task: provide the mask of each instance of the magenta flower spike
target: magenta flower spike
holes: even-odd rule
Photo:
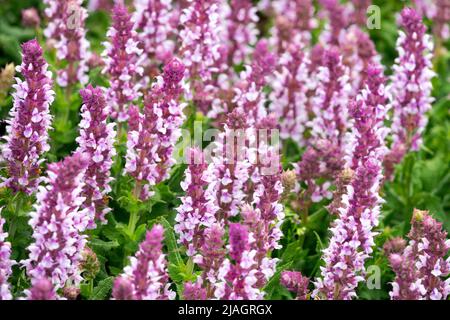
[[[267,83],[269,77],[275,69],[276,65],[276,56],[269,51],[268,42],[263,39],[256,44],[253,55],[253,60],[251,65],[246,67],[246,70],[241,73],[241,85],[236,86],[234,90],[234,97],[232,101],[240,111],[246,114],[248,118],[247,120],[249,125],[253,125],[267,115],[265,107],[266,97],[262,90]]]
[[[89,79],[87,74],[89,70],[88,62],[91,56],[90,49],[90,45],[86,38],[85,21],[88,15],[87,10],[82,6],[83,0],[44,0],[48,7],[44,10],[49,22],[48,27],[44,30],[44,34],[56,50],[56,56],[60,64],[66,64],[57,73],[57,83],[62,87],[70,86],[79,83],[83,85],[87,84]]]
[[[450,292],[450,280],[446,279],[450,273],[450,258],[447,258],[450,248],[450,240],[447,240],[447,232],[443,230],[442,223],[438,222],[429,215],[428,212],[415,209],[411,223],[412,227],[408,235],[409,240],[408,244],[401,253],[392,253],[389,257],[392,268],[396,275],[390,294],[392,300],[416,300],[420,299],[433,300],[446,300]]]
[[[293,44],[282,55],[279,59],[279,64],[270,81],[273,89],[269,96],[269,100],[272,102],[270,106],[272,112],[279,118],[280,136],[283,139],[291,138],[300,146],[304,146],[306,142],[303,135],[309,118],[307,107],[308,101],[307,95],[309,86],[308,84],[309,78],[309,59],[302,51],[300,46]]]
[[[111,210],[108,206],[107,194],[111,191],[110,183],[112,179],[110,176],[110,171],[113,161],[112,157],[116,154],[114,146],[115,133],[114,128],[114,124],[107,121],[110,109],[105,100],[104,91],[100,88],[95,88],[88,84],[88,87],[80,91],[83,100],[83,104],[81,108],[80,134],[76,141],[79,143],[78,152],[89,154],[90,161],[86,172],[85,183],[82,194],[86,198],[82,208],[88,208],[90,220],[89,228],[95,228],[95,219],[99,220],[103,223],[106,223],[105,215]]]
[[[351,18],[352,22],[356,24],[361,27],[365,27],[367,24],[367,15],[368,9],[372,4],[372,0],[352,0],[352,14],[351,12],[352,17]]]
[[[325,31],[321,34],[321,38],[323,42],[335,46],[339,45],[339,40],[342,35],[344,31],[348,26],[350,17],[348,16],[349,14],[348,10],[341,4],[339,0],[319,0],[320,5],[321,5],[326,13],[328,19]]]
[[[41,278],[36,280],[30,289],[25,290],[26,300],[64,300],[60,297],[59,297],[51,281],[45,278]]]
[[[296,300],[307,300],[308,295],[308,291],[309,279],[301,274],[301,272],[291,271],[283,271],[281,274],[280,282],[284,287],[290,291],[296,293]]]
[[[135,195],[144,201],[152,195],[151,187],[164,180],[168,177],[170,168],[176,163],[172,155],[174,147],[181,135],[181,127],[185,118],[183,111],[185,104],[179,102],[179,97],[183,90],[181,83],[186,68],[176,57],[164,67],[163,75],[157,78],[150,92],[145,98],[143,115],[136,106],[130,107],[129,114],[130,118],[127,147],[125,171],[136,179]]]
[[[251,0],[231,0],[230,5],[229,14],[227,18],[227,35],[229,42],[227,51],[228,55],[228,64],[230,65],[247,62],[253,51],[252,47],[256,44],[259,32],[256,25],[259,19],[257,15],[257,8],[253,5]]]
[[[349,81],[348,68],[343,65],[341,57],[337,48],[324,49],[322,61],[318,67],[316,75],[317,86],[311,99],[312,112],[315,117],[306,124],[311,128],[311,135],[308,141],[308,147],[301,160],[296,166],[297,175],[308,184],[309,193],[313,202],[318,202],[325,198],[331,198],[330,186],[332,182],[342,170],[345,163],[344,159],[351,154],[351,147],[348,140],[347,132],[352,122],[348,115],[348,104],[351,87]],[[324,178],[326,181],[320,185],[316,183],[318,178]]]
[[[186,98],[193,99],[201,112],[205,114],[209,111],[210,105],[215,93],[216,88],[211,85],[214,75],[220,71],[219,62],[223,52],[221,52],[222,46],[221,40],[224,32],[225,24],[222,26],[220,22],[222,6],[219,0],[188,0],[186,8],[182,10],[180,18],[180,25],[183,27],[179,34],[181,45],[180,53],[182,57],[182,61],[186,68],[186,77],[189,81],[190,93]]]
[[[181,197],[181,204],[177,209],[178,214],[175,219],[176,223],[174,229],[178,236],[178,242],[182,244],[186,247],[188,256],[192,256],[197,253],[205,240],[204,233],[206,228],[211,227],[216,221],[216,213],[219,209],[216,204],[213,197],[207,188],[210,183],[213,183],[216,178],[208,168],[208,165],[205,160],[202,151],[197,149],[187,149],[189,159],[188,163],[188,167],[185,171],[185,179],[181,184],[182,189],[185,191],[185,195]]]
[[[109,41],[104,43],[105,49],[103,54],[106,66],[102,71],[109,76],[110,82],[110,86],[107,92],[107,101],[113,112],[112,115],[120,122],[127,120],[128,116],[127,110],[132,103],[141,96],[140,90],[141,88],[138,78],[143,75],[142,61],[146,55],[142,55],[143,51],[139,46],[139,41],[138,36],[135,30],[131,15],[123,5],[117,4],[114,7],[112,17],[112,25],[107,33]]]
[[[405,31],[400,31],[397,46],[399,55],[393,68],[392,85],[391,93],[392,97],[393,115],[392,131],[393,141],[390,152],[385,161],[386,175],[388,179],[392,177],[394,165],[401,162],[406,153],[413,151],[418,151],[422,143],[422,134],[425,129],[427,122],[426,112],[431,109],[431,104],[434,100],[431,96],[432,85],[431,80],[435,75],[432,69],[432,58],[433,44],[430,36],[426,34],[426,28],[417,12],[410,8],[405,8],[401,13],[400,24]]]
[[[342,35],[340,39],[340,49],[342,53],[344,65],[349,69],[350,81],[352,88],[351,96],[356,96],[363,87],[367,77],[366,70],[371,65],[380,64],[381,58],[378,54],[375,48],[375,45],[367,33],[363,31],[357,26],[351,26]]]
[[[385,99],[383,95],[384,89],[384,79],[381,68],[371,67],[367,70],[368,76],[366,87],[350,106],[350,112],[355,122],[351,133],[352,139],[352,159],[351,163],[354,173],[353,177],[341,199],[341,206],[338,210],[338,218],[334,221],[330,230],[332,235],[328,247],[323,252],[323,259],[326,265],[321,268],[321,277],[316,280],[313,296],[327,299],[340,300],[347,300],[356,297],[356,288],[359,282],[363,281],[365,269],[364,263],[373,251],[374,238],[377,233],[373,230],[379,223],[380,204],[384,202],[378,193],[383,179],[382,168],[382,162],[387,151],[384,142],[387,131],[383,124],[387,109],[383,103]]]
[[[229,253],[230,259],[225,259],[222,264],[218,272],[218,280],[215,284],[215,289],[214,294],[217,299],[230,300],[248,299],[251,300],[259,300],[263,299],[264,294],[257,286],[257,279],[256,275],[258,271],[256,267],[255,257],[256,251],[250,248],[252,241],[247,226],[236,223],[231,223],[229,230]]]
[[[173,27],[174,11],[175,4],[170,0],[134,0],[134,5],[136,9],[134,15],[135,27],[138,32],[139,40],[143,47],[146,58],[143,62],[144,66],[153,69],[157,69],[160,64],[166,64],[172,59],[175,48],[175,43],[173,39],[177,33],[176,28]]]
[[[239,213],[240,207],[248,195],[244,191],[247,183],[250,177],[250,171],[251,165],[249,159],[249,151],[246,143],[246,139],[252,136],[246,134],[250,132],[244,113],[240,109],[236,109],[230,113],[222,131],[214,142],[213,149],[214,153],[208,169],[216,179],[213,183],[209,184],[207,192],[212,194],[219,209],[216,215],[218,221],[226,222],[230,217],[236,216]]]
[[[3,183],[15,192],[21,191],[31,195],[35,191],[40,182],[40,165],[42,161],[41,156],[50,149],[48,142],[48,133],[51,123],[51,117],[49,108],[54,99],[54,92],[52,88],[51,73],[48,69],[48,65],[43,57],[42,49],[35,39],[22,44],[22,64],[15,69],[23,74],[24,81],[16,77],[15,93],[13,93],[14,104],[10,111],[7,129],[6,143],[2,148],[2,155],[7,162],[9,178]]]
[[[147,232],[145,239],[140,245],[138,251],[135,256],[130,258],[130,265],[125,268],[123,274],[116,279],[113,291],[113,297],[116,299],[123,299],[126,297],[137,300],[171,300],[175,298],[175,293],[170,288],[169,279],[167,273],[167,263],[164,255],[162,251],[164,236],[164,228],[160,225],[154,225],[151,230]]]
[[[12,267],[15,263],[11,258],[11,243],[6,240],[8,233],[4,231],[4,227],[5,221],[0,215],[0,300],[12,300],[11,288],[8,282],[8,280],[12,273]],[[0,207],[0,214],[2,209]]]
[[[76,153],[71,156],[67,157],[61,162],[49,164],[47,170],[46,187],[40,186],[37,195],[37,202],[34,210],[30,215],[29,225],[33,228],[33,242],[28,248],[29,258],[21,262],[26,267],[27,275],[31,278],[32,286],[43,278],[48,279],[56,289],[63,288],[68,281],[76,285],[82,280],[79,265],[86,242],[85,232],[89,224],[89,220],[85,211],[81,207],[84,201],[82,194],[85,173],[89,163],[89,157],[84,154]]]
[[[311,40],[311,32],[317,23],[313,17],[314,11],[312,0],[277,0],[271,1],[275,15],[275,22],[273,27],[271,30],[271,39],[270,37],[271,46],[277,48],[277,54],[281,55],[289,48],[291,44],[302,46],[309,44]]]

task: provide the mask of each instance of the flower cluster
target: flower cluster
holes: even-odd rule
[[[95,228],[94,218],[106,223],[105,216],[110,210],[107,204],[107,195],[111,190],[110,183],[112,179],[110,176],[110,170],[113,162],[112,158],[115,154],[114,143],[115,136],[114,123],[106,123],[110,110],[106,103],[102,88],[95,88],[90,85],[87,88],[80,91],[83,101],[83,105],[81,108],[80,134],[76,141],[79,143],[78,152],[89,154],[90,158],[90,162],[84,179],[85,183],[82,194],[86,199],[82,206],[88,208],[90,220],[89,227]]]
[[[301,274],[300,272],[292,271],[283,271],[280,279],[280,283],[290,291],[296,293],[296,300],[307,300],[308,291],[309,279]]]
[[[275,23],[271,31],[271,45],[277,48],[277,53],[281,54],[289,48],[290,44],[294,43],[298,45],[309,43],[311,39],[310,31],[316,26],[316,22],[313,18],[314,8],[312,0],[276,0],[272,2],[272,6],[275,13]]]
[[[339,0],[319,0],[319,2],[323,7],[328,19],[325,32],[321,34],[321,38],[322,42],[327,43],[331,45],[339,45],[339,40],[342,36],[343,32],[349,24],[350,19],[348,10],[341,4]]]
[[[375,46],[369,35],[356,26],[351,26],[342,35],[340,39],[340,50],[342,53],[343,59],[343,63],[349,70],[350,82],[352,86],[352,96],[356,96],[360,89],[363,89],[367,75],[366,71],[369,65],[379,64],[381,59],[375,50]]]
[[[309,118],[308,112],[305,107],[308,99],[307,95],[308,87],[309,60],[307,56],[299,45],[292,44],[283,54],[279,59],[278,68],[274,73],[270,80],[273,90],[268,98],[272,101],[271,107],[273,112],[280,120],[280,135],[282,139],[292,138],[300,146],[305,145],[304,136],[305,126]]]
[[[83,0],[70,0],[68,1],[54,0],[43,1],[49,6],[45,10],[49,23],[44,33],[47,37],[53,39],[57,58],[64,67],[58,70],[57,79],[58,84],[62,87],[66,87],[79,83],[83,85],[88,82],[88,62],[90,58],[90,53],[89,51],[90,45],[86,38],[86,31],[84,27],[85,21],[87,17],[87,10],[82,7]]]
[[[392,103],[394,114],[392,128],[393,141],[390,152],[385,161],[386,175],[388,179],[392,176],[393,166],[401,161],[407,152],[419,150],[422,143],[421,136],[427,123],[427,119],[425,114],[431,107],[433,100],[431,93],[432,88],[431,79],[434,75],[431,61],[433,46],[430,36],[426,34],[426,28],[422,21],[421,17],[417,12],[410,8],[405,8],[401,14],[401,25],[406,32],[400,31],[399,37],[397,41],[397,46],[399,54],[396,63],[393,67],[394,73],[392,77]]]
[[[136,28],[140,42],[144,49],[143,53],[146,57],[143,63],[145,67],[150,69],[148,72],[152,78],[155,74],[160,63],[166,64],[172,59],[175,48],[175,43],[172,37],[178,22],[176,13],[173,12],[173,5],[172,0],[135,0],[134,5],[136,10],[134,14],[134,20],[136,24]]]
[[[178,241],[186,247],[188,255],[191,256],[198,252],[199,248],[203,245],[204,237],[204,230],[212,225],[216,220],[215,215],[218,209],[214,199],[207,189],[208,185],[213,182],[214,179],[201,151],[196,149],[187,150],[189,161],[189,165],[185,172],[185,179],[181,184],[182,189],[187,193],[181,198],[181,204],[177,209],[178,213],[175,219],[177,223],[174,228],[175,231],[178,235]]]
[[[6,241],[8,234],[4,230],[5,219],[0,216],[0,300],[11,300],[12,298],[10,287],[8,280],[12,272],[12,266],[16,263],[11,260],[11,243]],[[0,214],[2,210],[0,207]]]
[[[352,14],[352,22],[356,24],[361,27],[362,27],[366,26],[367,22],[367,13],[368,9],[372,4],[372,0],[352,0],[351,2],[353,7]]]
[[[351,124],[351,120],[348,116],[348,104],[351,87],[349,83],[348,69],[343,65],[341,57],[337,48],[324,49],[321,61],[316,73],[317,81],[317,87],[314,91],[314,95],[311,99],[312,111],[315,117],[305,124],[311,129],[311,136],[308,140],[308,147],[303,156],[302,160],[295,166],[298,175],[307,185],[307,192],[313,201],[317,202],[332,195],[329,190],[332,181],[343,168],[344,163],[343,159],[351,153],[347,135],[347,131]],[[318,178],[325,178],[327,182],[319,184],[315,183]]]
[[[421,299],[442,300],[446,300],[450,292],[450,281],[445,279],[450,273],[450,258],[447,258],[450,248],[450,241],[446,239],[448,233],[442,230],[442,224],[433,219],[426,211],[414,210],[411,224],[412,226],[408,236],[410,240],[408,244],[401,252],[390,254],[389,259],[391,265],[397,277],[392,284],[393,289],[390,293],[391,299],[398,300],[416,300]]]
[[[134,27],[130,14],[125,6],[118,4],[114,6],[112,18],[113,23],[107,33],[110,42],[104,42],[105,48],[103,54],[106,65],[102,72],[108,74],[110,81],[110,87],[107,92],[107,100],[109,105],[113,110],[112,116],[120,122],[125,121],[128,117],[127,110],[130,104],[140,96],[140,84],[137,80],[143,73],[142,60],[146,57],[142,55],[143,51],[139,46],[138,37]]]
[[[266,97],[262,90],[276,66],[276,56],[269,51],[269,43],[265,40],[260,40],[256,45],[254,51],[252,64],[250,66],[246,66],[246,70],[241,73],[241,83],[234,89],[235,93],[232,101],[240,111],[248,115],[249,119],[247,120],[251,126],[253,125],[258,121],[265,117],[267,112],[265,107]]]
[[[218,272],[218,281],[215,285],[215,289],[214,294],[216,298],[227,300],[238,300],[242,299],[259,300],[263,298],[263,292],[257,286],[257,279],[256,275],[258,271],[255,267],[256,264],[255,259],[256,251],[251,249],[251,243],[255,240],[250,238],[250,234],[247,226],[236,223],[231,223],[229,230],[229,253],[231,260],[227,258],[223,262]]]
[[[158,77],[150,92],[145,98],[143,115],[136,106],[131,106],[129,112],[130,118],[129,125],[125,171],[136,179],[135,195],[143,200],[148,199],[152,194],[150,188],[168,177],[169,171],[174,162],[172,155],[175,144],[181,135],[180,129],[185,117],[183,113],[184,104],[179,103],[178,99],[183,90],[181,83],[185,70],[184,66],[178,59],[174,59],[164,67],[163,75]]]
[[[382,162],[387,151],[384,142],[387,131],[383,124],[386,113],[384,90],[384,79],[381,68],[371,67],[367,70],[368,76],[366,86],[356,100],[351,103],[350,112],[355,121],[354,127],[351,134],[353,139],[352,158],[349,166],[356,172],[341,199],[342,207],[338,209],[338,217],[333,223],[331,230],[332,234],[328,248],[324,249],[323,256],[326,265],[321,268],[322,277],[317,279],[313,296],[323,297],[327,299],[351,299],[356,296],[355,290],[359,282],[363,280],[365,260],[369,257],[373,250],[375,233],[373,229],[378,225],[380,205],[383,201],[378,193],[379,188],[383,178],[382,171]]]
[[[229,42],[227,50],[228,56],[228,64],[231,65],[246,62],[252,51],[252,46],[254,46],[257,40],[258,32],[256,25],[259,19],[256,13],[257,11],[250,0],[231,0],[229,14],[227,18],[227,35]]]
[[[187,71],[187,79],[189,79],[190,89],[193,95],[188,97],[196,101],[200,111],[206,114],[214,94],[215,87],[210,84],[214,75],[219,72],[220,59],[222,54],[221,34],[224,28],[219,24],[222,7],[219,0],[188,0],[188,7],[183,10],[180,17],[180,23],[184,28],[178,33],[181,40],[180,54]]]
[[[45,278],[41,278],[36,280],[30,289],[25,290],[25,300],[61,300],[63,299],[57,295],[55,288],[50,280]]]
[[[76,153],[74,155],[67,157],[61,162],[49,164],[47,170],[46,187],[40,187],[34,212],[30,213],[29,225],[33,228],[33,242],[28,248],[30,256],[21,263],[26,267],[27,273],[34,285],[43,278],[49,279],[56,289],[63,288],[68,281],[78,284],[81,280],[79,264],[86,241],[86,236],[81,234],[87,229],[89,222],[87,214],[81,208],[84,199],[81,195],[84,185],[84,176],[89,162],[88,155]]]
[[[135,256],[130,258],[130,265],[124,269],[124,273],[115,280],[113,292],[114,299],[127,300],[131,299],[142,300],[161,300],[174,299],[175,294],[169,287],[165,256],[162,252],[163,241],[164,237],[164,228],[160,225],[154,225],[151,230],[147,232],[145,239],[140,245],[138,251]]]
[[[22,64],[15,69],[24,76],[24,81],[16,78],[17,83],[13,86],[16,91],[13,95],[14,99],[13,107],[10,111],[10,118],[7,129],[6,144],[2,149],[2,155],[8,163],[9,178],[5,181],[5,185],[16,192],[21,191],[30,194],[35,191],[39,183],[41,155],[50,149],[48,142],[48,131],[50,127],[51,119],[49,107],[54,99],[54,92],[52,88],[51,72],[47,69],[48,65],[43,57],[43,51],[36,40],[30,40],[22,45]]]

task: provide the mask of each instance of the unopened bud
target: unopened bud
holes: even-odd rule
[[[64,297],[68,299],[69,300],[76,300],[78,296],[80,293],[80,289],[76,287],[72,286],[69,286],[64,288],[63,293]]]
[[[83,273],[83,277],[87,280],[89,280],[94,279],[97,273],[99,272],[100,268],[100,264],[96,255],[95,252],[90,249],[91,248],[86,247],[83,252],[82,255],[82,259],[80,263],[80,267]]]
[[[35,7],[30,7],[30,8],[22,10],[22,22],[23,26],[28,27],[36,28],[39,27],[40,23],[40,18],[38,12]]]
[[[297,178],[296,174],[294,170],[287,170],[283,172],[281,176],[281,181],[283,186],[284,192],[284,194],[287,194],[291,192],[295,187],[296,181],[297,183]]]

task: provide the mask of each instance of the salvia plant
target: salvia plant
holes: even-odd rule
[[[232,300],[295,299],[299,300],[408,299],[445,300],[450,294],[449,190],[450,186],[449,114],[450,6],[445,0],[398,2],[393,1],[285,0],[268,1],[232,0],[146,0],[120,1],[42,0],[32,6],[8,0],[0,11],[8,10],[7,28],[0,28],[0,279],[0,300],[61,300],[90,299],[135,300]]]

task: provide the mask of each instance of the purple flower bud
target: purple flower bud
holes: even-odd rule
[[[34,212],[30,213],[30,219],[29,223],[33,230],[33,243],[28,247],[29,257],[22,262],[33,285],[43,278],[50,280],[56,289],[63,288],[68,281],[76,285],[82,280],[79,265],[86,242],[86,236],[82,234],[87,228],[89,221],[85,212],[81,208],[84,199],[81,195],[84,184],[84,177],[89,161],[88,155],[76,153],[57,163],[49,164],[47,170],[46,187],[40,187]]]
[[[372,4],[372,0],[352,0],[353,9],[352,14],[352,22],[355,23],[361,27],[365,27],[367,24],[367,15],[368,9]]]
[[[31,27],[35,28],[39,27],[40,23],[40,19],[39,14],[36,8],[32,7],[31,7],[21,11],[22,19],[22,24],[26,27]]]
[[[111,190],[110,183],[112,179],[110,176],[110,171],[113,161],[112,159],[115,154],[114,144],[115,132],[113,123],[107,123],[108,116],[110,113],[110,109],[106,103],[102,88],[95,88],[90,85],[87,88],[80,91],[83,101],[81,109],[80,134],[76,141],[79,143],[78,152],[89,154],[90,161],[85,178],[85,184],[82,195],[86,198],[82,208],[88,208],[88,216],[90,220],[89,228],[95,228],[95,224],[94,219],[99,219],[102,223],[106,223],[105,216],[110,210],[107,203],[107,195]]]
[[[138,251],[135,256],[130,258],[130,265],[125,268],[123,273],[115,283],[113,297],[117,299],[154,300],[164,300],[169,299],[171,300],[175,298],[175,293],[171,290],[166,268],[166,261],[165,256],[162,252],[163,241],[164,237],[164,228],[160,225],[154,225],[151,230],[147,232],[145,239],[140,245]]]
[[[406,246],[406,242],[403,238],[397,237],[395,237],[385,242],[384,247],[383,245],[383,250],[386,255],[389,256],[394,253],[399,253],[403,252],[403,251]]]
[[[22,191],[30,195],[35,191],[40,181],[40,171],[41,155],[50,149],[48,142],[48,132],[50,128],[51,118],[49,107],[55,98],[52,88],[51,72],[47,70],[48,66],[43,57],[41,48],[36,40],[30,40],[22,45],[22,64],[15,69],[23,74],[24,81],[16,78],[17,84],[13,86],[16,91],[13,95],[14,105],[10,112],[10,118],[7,129],[6,144],[2,149],[2,155],[8,163],[8,172],[10,177],[5,181],[5,185],[15,192]]]

